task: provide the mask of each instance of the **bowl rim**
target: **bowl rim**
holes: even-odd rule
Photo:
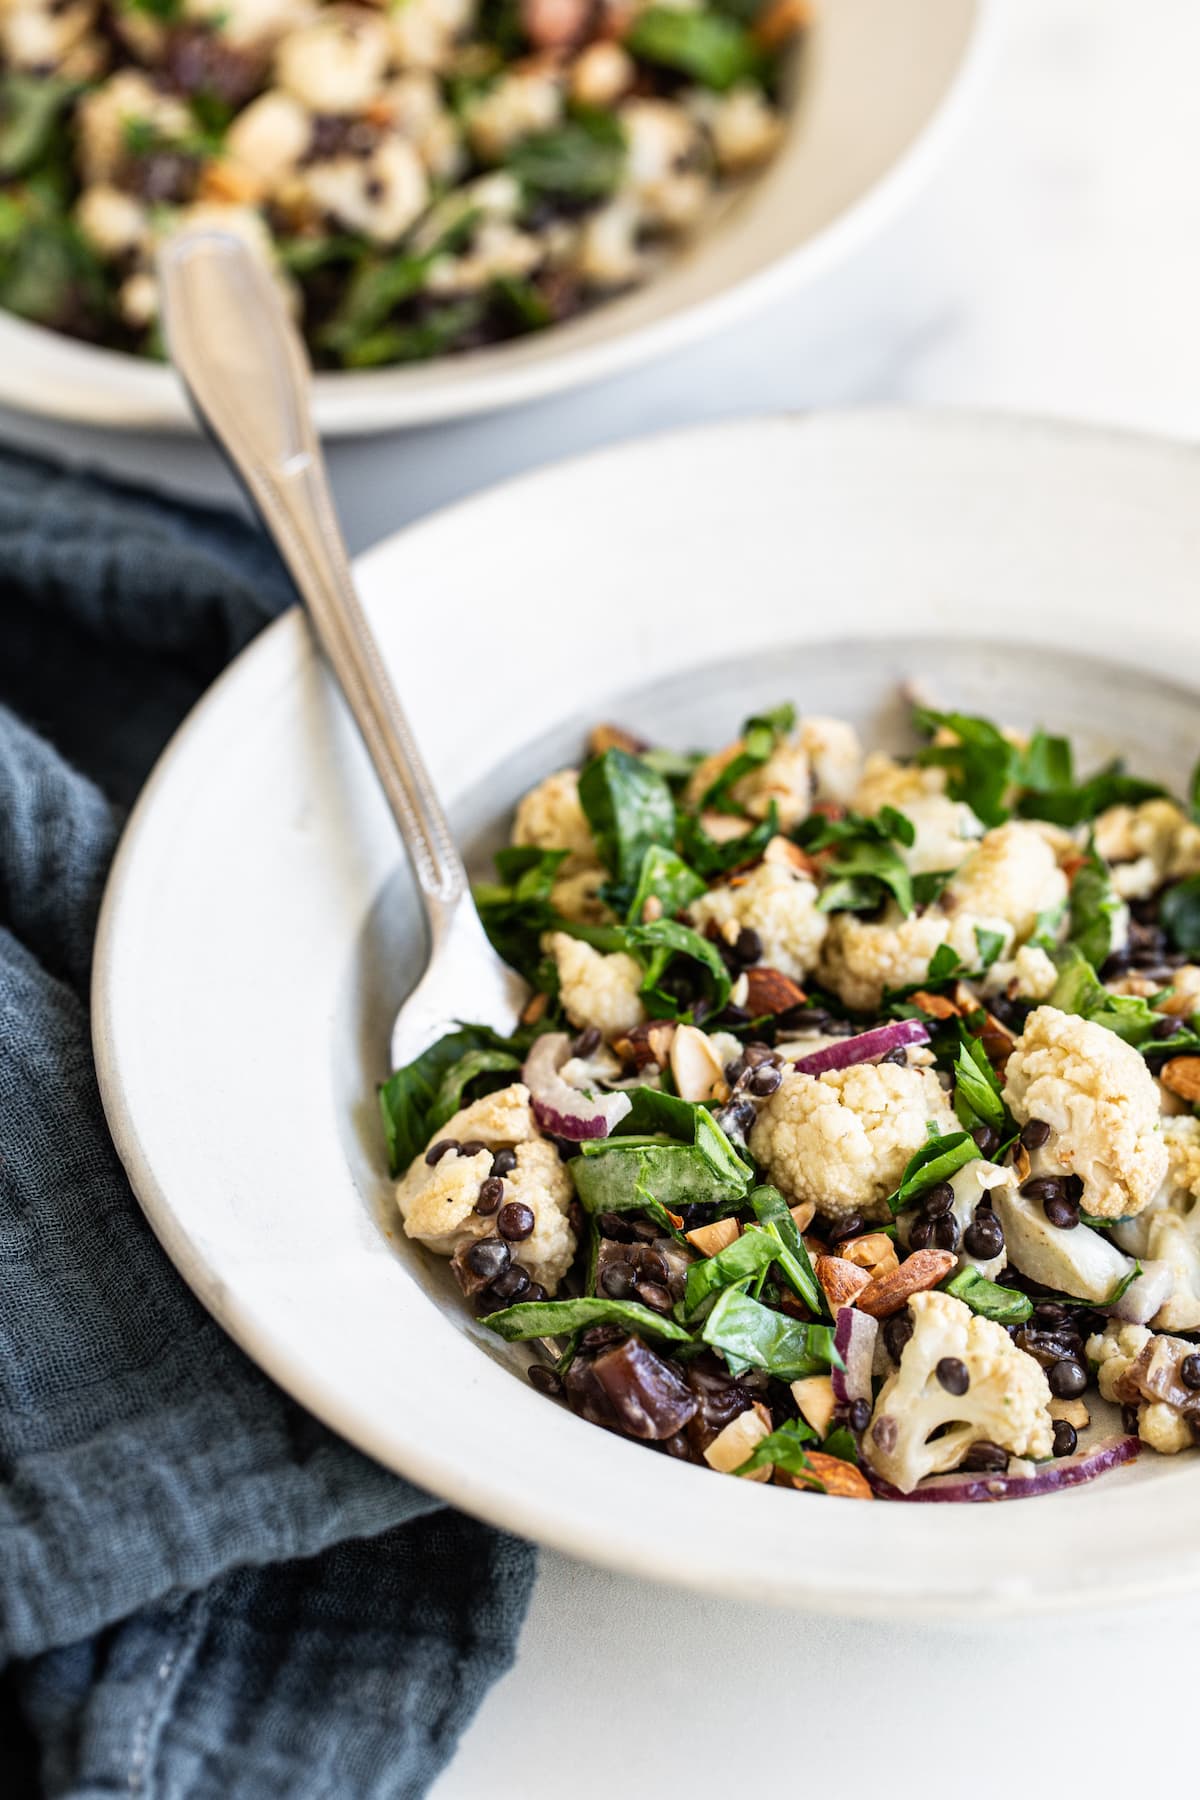
[[[199,1266],[196,1249],[173,1215],[128,1104],[115,1058],[112,1011],[121,998],[114,984],[114,942],[124,901],[160,791],[238,684],[252,683],[271,662],[294,660],[306,644],[299,615],[290,612],[269,628],[219,679],[176,733],[133,811],[110,876],[97,941],[93,989],[94,1044],[104,1104],[114,1138],[153,1227],[186,1279],[247,1352],[319,1417],[373,1455],[383,1455],[377,1416],[326,1379],[324,1371],[264,1334],[259,1317]],[[736,437],[775,426],[817,438],[831,429],[860,434],[876,428],[931,433],[953,452],[963,441],[1002,446],[1014,468],[1037,446],[1070,450],[1084,446],[1128,460],[1148,458],[1147,468],[1182,473],[1192,486],[1200,475],[1200,452],[1144,434],[1029,420],[937,415],[868,414],[774,421],[762,420],[664,434],[648,443],[605,448],[552,470],[519,477],[484,495],[443,510],[359,559],[360,574],[383,570],[398,541],[457,528],[462,513],[507,502],[516,488],[535,489],[548,473],[586,482],[603,463],[618,463],[633,451],[661,455],[675,445],[704,440],[726,446]],[[814,1590],[794,1581],[752,1595],[808,1608],[880,1616],[901,1611],[939,1618],[957,1613],[1015,1614],[1144,1598],[1200,1581],[1200,1547],[1185,1562],[1144,1541],[1132,1555],[1087,1585],[1083,1570],[1066,1566],[1053,1586],[1037,1592],[1020,1583],[999,1584],[981,1567],[977,1585],[954,1592],[868,1592],[841,1577]],[[451,1487],[453,1502],[514,1530],[643,1576],[752,1596],[710,1572],[698,1584],[694,1570],[664,1563],[627,1532],[617,1547],[585,1542],[533,1493],[498,1497],[482,1480],[447,1479],[447,1464],[421,1444],[407,1447],[402,1472],[441,1492]],[[1139,1511],[1139,1496],[1118,1486],[1105,1491],[1106,1514],[1117,1531]],[[642,1449],[606,1438],[609,1453],[643,1456]],[[457,1333],[473,1358],[486,1362],[467,1332]],[[520,1385],[512,1383],[514,1414],[522,1403]],[[953,1510],[997,1517],[990,1507]],[[888,1508],[911,1519],[925,1509]],[[1178,1487],[1178,1475],[1151,1488]],[[1156,682],[1170,681],[1161,668],[1152,670]],[[959,633],[958,637],[980,643],[982,634]],[[659,1478],[674,1480],[669,1464]]]
[[[964,10],[961,54],[935,104],[892,164],[828,224],[766,265],[649,321],[575,346],[570,322],[544,337],[545,353],[514,366],[507,354],[528,338],[409,368],[317,373],[312,384],[317,429],[325,436],[363,435],[482,415],[605,380],[722,332],[783,298],[803,282],[817,279],[868,241],[919,189],[967,116],[986,74],[1001,15],[998,0],[957,0]],[[199,430],[173,369],[86,343],[0,311],[0,403],[26,415],[111,429],[194,436]],[[619,298],[584,316],[583,325],[622,305]],[[50,389],[45,385],[46,369],[57,366],[61,379]]]

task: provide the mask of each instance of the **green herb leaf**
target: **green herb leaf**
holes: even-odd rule
[[[928,964],[927,977],[930,983],[939,983],[959,974],[963,968],[962,960],[949,944],[945,943],[939,946]]]
[[[418,319],[411,322],[385,325],[350,342],[340,353],[342,364],[348,368],[367,368],[427,360],[458,348],[482,322],[487,304],[482,297],[472,296],[431,308]]]
[[[641,923],[646,901],[652,897],[660,902],[663,916],[671,919],[705,891],[706,884],[673,850],[653,843],[645,851],[633,898],[628,910],[628,923],[635,924]]]
[[[760,858],[768,843],[779,831],[777,806],[772,802],[766,819],[732,840],[721,842],[711,837],[696,815],[680,810],[677,825],[677,841],[680,851],[688,863],[708,883],[738,866],[752,863]]]
[[[1090,846],[1086,859],[1072,879],[1069,897],[1069,940],[1097,971],[1113,952],[1118,925],[1125,914],[1124,904],[1115,891],[1107,865]]]
[[[1054,955],[1060,975],[1047,1003],[1061,1011],[1081,1016],[1110,1030],[1144,1053],[1151,1051],[1191,1052],[1200,1048],[1200,1036],[1181,1021],[1181,1029],[1170,1039],[1164,1041],[1155,1035],[1165,1016],[1152,1008],[1144,997],[1111,994],[1103,985],[1090,965],[1074,945],[1058,948]]]
[[[727,1247],[711,1257],[695,1262],[689,1267],[683,1305],[685,1318],[691,1319],[722,1290],[766,1271],[775,1258],[780,1246],[774,1234],[758,1227],[749,1227]]]
[[[626,151],[624,131],[615,113],[579,109],[574,117],[554,129],[520,138],[509,148],[504,162],[530,196],[593,202],[608,197],[616,187],[624,170]]]
[[[744,723],[741,735],[741,748],[701,796],[700,807],[734,813],[741,811],[731,800],[732,789],[749,774],[766,764],[783,738],[794,728],[796,716],[794,706],[786,704],[766,714],[752,717]]]
[[[704,1322],[700,1335],[705,1343],[747,1366],[755,1366],[788,1381],[843,1365],[833,1343],[833,1327],[797,1323],[755,1301],[735,1287],[727,1288],[720,1296]]]
[[[944,767],[948,772],[947,791],[951,798],[966,802],[987,827],[998,825],[1009,816],[1005,795],[1017,777],[1020,752],[991,721],[955,712],[942,712],[920,707],[914,710],[915,728],[931,736],[943,728],[953,732],[959,741],[953,745],[929,746],[918,753],[917,761],[923,765]]]
[[[541,934],[558,926],[559,916],[551,903],[550,896],[562,864],[570,853],[566,850],[542,850],[529,846],[503,848],[496,857],[498,881],[477,883],[473,891],[476,907],[491,943],[503,960],[537,984],[536,975],[542,959]]]
[[[800,1479],[813,1488],[825,1492],[825,1485],[812,1468],[802,1446],[816,1439],[816,1433],[798,1418],[786,1422],[759,1442],[750,1456],[732,1472],[740,1477],[768,1465],[781,1468],[795,1479]]]
[[[1160,920],[1176,949],[1191,957],[1200,956],[1200,876],[1191,876],[1174,884],[1164,894],[1160,908]]]
[[[969,1133],[965,1132],[932,1135],[910,1160],[898,1188],[889,1198],[888,1204],[893,1215],[900,1213],[931,1187],[944,1180],[948,1180],[969,1162],[979,1157],[980,1153]]]
[[[991,968],[1002,952],[1007,941],[1005,934],[976,925],[973,930],[979,955],[979,967],[981,972],[985,972]]]
[[[414,1061],[392,1075],[378,1090],[391,1172],[400,1175],[425,1148],[434,1132],[466,1102],[509,1083],[533,1034],[507,1040],[485,1026],[467,1025],[443,1037]]]
[[[965,1030],[959,1020],[960,1045],[955,1066],[954,1109],[960,1122],[969,1133],[982,1124],[1005,1134],[1008,1122],[999,1079],[989,1061],[981,1041]]]
[[[715,90],[723,91],[763,70],[764,59],[749,31],[722,13],[700,9],[683,11],[654,5],[638,15],[625,37],[625,45],[635,57],[652,64],[676,70]]]
[[[586,1141],[571,1166],[577,1194],[589,1213],[646,1209],[669,1231],[673,1228],[667,1214],[687,1204],[713,1204],[725,1212],[739,1206],[750,1184],[751,1172],[708,1110],[651,1088],[630,1090],[631,1110],[611,1137]]]
[[[631,892],[638,880],[646,850],[654,844],[669,849],[674,845],[675,805],[667,783],[640,758],[615,747],[587,762],[579,779],[579,797],[600,857],[618,884]]]
[[[771,1228],[779,1240],[780,1248],[776,1258],[779,1267],[795,1293],[818,1315],[828,1315],[829,1308],[815,1275],[808,1253],[784,1196],[772,1187],[763,1185],[754,1189],[748,1196],[748,1203],[761,1223]]]
[[[47,75],[30,75],[11,71],[0,77],[0,178],[11,179],[31,169],[47,154],[70,101],[78,90],[75,84]]]
[[[965,1303],[973,1312],[1004,1325],[1020,1323],[1032,1316],[1033,1304],[1028,1295],[996,1284],[982,1276],[977,1268],[969,1264],[943,1284],[943,1290]]]
[[[1193,769],[1188,788],[1188,803],[1191,816],[1194,821],[1200,822],[1200,759]]]
[[[840,1426],[830,1433],[821,1446],[823,1453],[833,1456],[857,1466],[859,1462],[858,1445],[852,1432],[846,1426]]]
[[[955,870],[945,870],[919,873],[912,876],[913,895],[915,904],[918,908],[924,908],[936,902],[953,876]]]
[[[1018,808],[1022,816],[1043,819],[1069,828],[1092,820],[1101,812],[1117,804],[1135,805],[1163,795],[1165,791],[1160,785],[1126,775],[1120,762],[1115,761],[1077,786],[1069,785],[1023,795]]]
[[[508,1341],[523,1341],[535,1338],[562,1336],[598,1324],[615,1324],[630,1332],[681,1345],[693,1341],[690,1333],[672,1320],[638,1302],[613,1300],[597,1297],[582,1298],[520,1303],[484,1316],[482,1323]]]

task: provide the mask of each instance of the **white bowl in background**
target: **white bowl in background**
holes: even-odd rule
[[[109,882],[94,965],[94,1035],[100,1082],[114,1140],[153,1228],[196,1293],[250,1355],[312,1411],[369,1453],[467,1510],[563,1550],[638,1575],[810,1608],[892,1615],[1001,1614],[1142,1597],[1200,1585],[1200,1457],[1152,1457],[1073,1492],[994,1506],[927,1507],[810,1497],[715,1476],[594,1428],[533,1391],[520,1373],[527,1355],[469,1319],[445,1264],[404,1240],[392,1206],[372,1088],[385,1073],[390,1020],[422,957],[422,930],[392,824],[344,710],[295,611],[266,631],[217,683],[174,738],[132,815]],[[579,752],[584,723],[613,715],[677,744],[725,742],[746,713],[781,700],[853,717],[875,741],[894,742],[905,725],[898,684],[917,677],[951,704],[1070,732],[1086,762],[1123,747],[1145,773],[1182,784],[1196,757],[1200,668],[1200,458],[1194,450],[1070,428],[965,418],[861,414],[750,422],[636,443],[525,477],[447,511],[377,547],[357,565],[365,602],[465,848],[484,856],[520,791]]]
[[[318,425],[325,434],[372,432],[486,411],[582,384],[685,345],[810,280],[869,237],[923,176],[967,101],[989,0],[822,0],[787,138],[777,160],[647,286],[544,333],[416,366],[318,375],[315,400]],[[150,430],[195,429],[173,372],[160,364],[93,347],[0,312],[0,405],[102,427]]]

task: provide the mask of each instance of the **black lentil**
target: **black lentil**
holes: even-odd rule
[[[633,1290],[635,1278],[632,1266],[627,1262],[615,1262],[606,1266],[601,1273],[598,1285],[608,1297],[619,1300],[626,1299]]]
[[[1200,1390],[1200,1354],[1193,1353],[1183,1358],[1179,1367],[1179,1374],[1182,1384],[1192,1390]]]
[[[763,955],[763,945],[759,933],[751,927],[744,927],[740,932],[733,946],[734,953],[739,963],[745,966],[751,966],[761,962]]]
[[[513,1263],[492,1282],[490,1290],[491,1294],[508,1302],[515,1302],[525,1297],[531,1285],[531,1279],[526,1269],[520,1263]]]
[[[1065,1419],[1060,1419],[1054,1422],[1053,1439],[1053,1456],[1058,1457],[1070,1456],[1077,1449],[1078,1437],[1076,1429]]]
[[[1088,1376],[1086,1368],[1074,1358],[1060,1360],[1052,1365],[1047,1372],[1047,1379],[1051,1392],[1057,1399],[1072,1399],[1078,1397],[1087,1388]]]
[[[448,1138],[436,1141],[427,1151],[424,1159],[429,1166],[436,1166],[444,1156],[453,1150],[459,1150],[458,1141]]]
[[[576,1057],[586,1058],[593,1054],[600,1044],[601,1040],[600,1030],[593,1025],[586,1028],[575,1040],[573,1050]]]
[[[512,1149],[505,1148],[497,1151],[493,1158],[490,1173],[493,1178],[502,1178],[512,1172],[517,1167],[517,1159],[516,1152]]]
[[[1003,1473],[1007,1468],[1010,1454],[1000,1446],[987,1440],[979,1440],[971,1446],[959,1466],[961,1471],[976,1473]]]
[[[963,1238],[963,1247],[968,1255],[982,1261],[989,1261],[1002,1253],[1005,1247],[1005,1240],[1002,1226],[994,1214],[980,1209],[965,1231]]]
[[[474,1209],[480,1216],[491,1216],[500,1209],[504,1194],[504,1181],[498,1177],[490,1175],[481,1185]]]
[[[523,1241],[532,1235],[536,1222],[533,1210],[523,1202],[511,1201],[502,1206],[497,1216],[497,1228],[502,1238],[512,1241]]]
[[[967,1367],[960,1359],[953,1357],[944,1357],[937,1363],[935,1371],[939,1383],[947,1392],[956,1397],[960,1397],[966,1394],[970,1386],[970,1376]]]
[[[937,1215],[947,1213],[952,1209],[955,1198],[953,1188],[949,1182],[943,1181],[935,1184],[924,1194],[922,1203],[926,1214]]]
[[[870,1421],[871,1413],[871,1404],[863,1398],[858,1398],[850,1404],[847,1414],[847,1423],[852,1431],[861,1435],[866,1429]]]
[[[1052,1128],[1044,1121],[1032,1118],[1023,1127],[1020,1134],[1020,1142],[1027,1151],[1032,1152],[1044,1146],[1050,1138]]]
[[[557,1396],[561,1394],[563,1386],[561,1378],[553,1368],[541,1363],[535,1363],[528,1369],[528,1378],[531,1385],[542,1394]]]
[[[1049,1199],[1044,1204],[1044,1211],[1048,1222],[1057,1229],[1068,1230],[1076,1228],[1080,1222],[1078,1204],[1064,1196]]]
[[[886,1320],[883,1327],[883,1335],[885,1347],[893,1362],[899,1363],[905,1347],[913,1335],[914,1327],[910,1314],[906,1310],[895,1314]]]
[[[497,1238],[479,1239],[467,1252],[466,1261],[473,1273],[482,1278],[490,1281],[507,1270],[511,1262],[511,1253],[507,1245]]]
[[[483,1152],[487,1147],[481,1142],[474,1139],[457,1145],[459,1155],[465,1157],[473,1157]]]
[[[653,1282],[638,1282],[635,1290],[636,1296],[643,1304],[660,1313],[669,1313],[672,1306],[671,1295],[665,1287]]]
[[[782,1071],[776,1066],[764,1064],[753,1072],[747,1084],[749,1091],[757,1097],[764,1098],[776,1092],[782,1082]]]

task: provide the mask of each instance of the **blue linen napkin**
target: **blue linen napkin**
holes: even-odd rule
[[[425,1793],[490,1683],[510,1664],[534,1573],[531,1547],[456,1514],[339,1441],[261,1375],[192,1298],[143,1222],[106,1132],[90,1057],[87,986],[96,912],[122,814],[172,728],[224,663],[294,596],[267,544],[240,522],[0,452],[0,1670],[0,1767],[5,1795],[144,1796],[149,1800],[393,1800]]]

